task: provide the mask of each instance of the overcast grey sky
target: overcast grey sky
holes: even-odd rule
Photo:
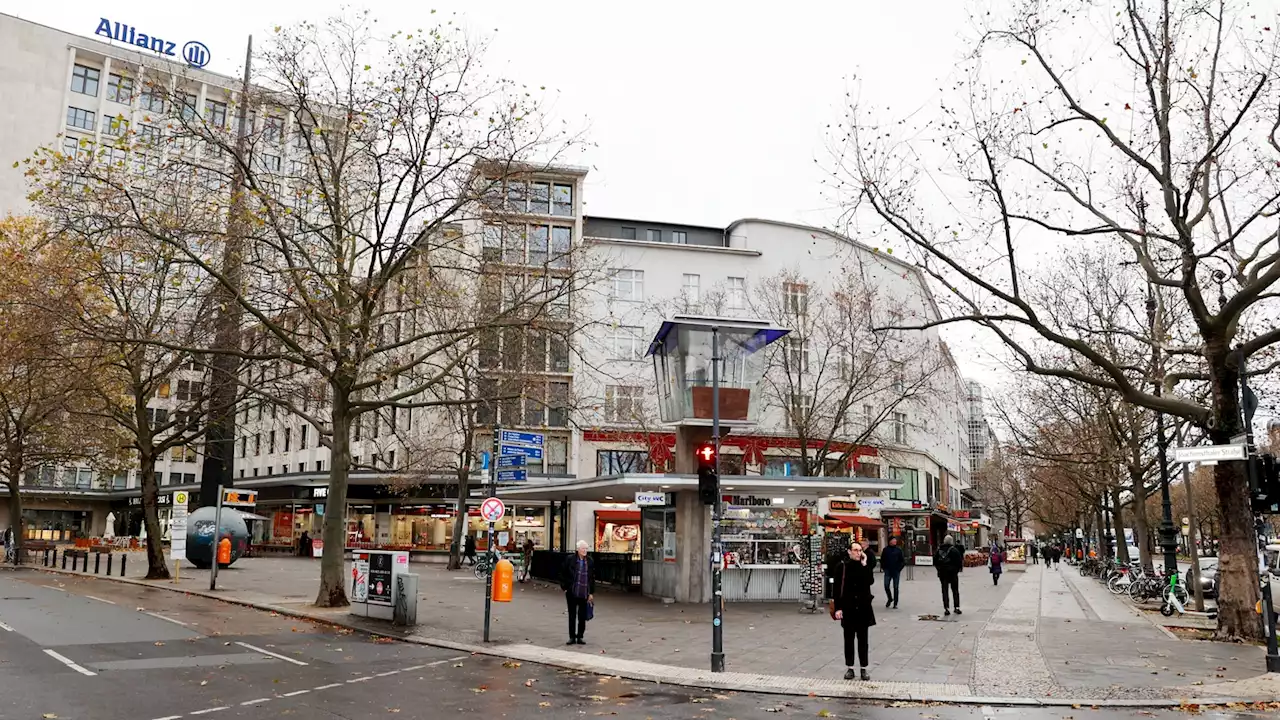
[[[453,16],[472,33],[492,39],[484,64],[490,73],[557,91],[556,116],[585,124],[592,146],[584,156],[591,169],[585,196],[589,214],[722,226],[739,217],[761,217],[826,226],[836,215],[821,186],[827,124],[837,121],[849,91],[897,116],[936,109],[940,87],[965,50],[967,3],[960,0],[758,3],[657,0],[639,4],[576,1],[539,3],[516,0],[423,3],[345,3],[349,7],[368,7],[390,29],[414,30]],[[0,10],[77,34],[92,35],[102,15],[180,44],[192,39],[204,42],[215,56],[208,69],[228,74],[238,73],[249,33],[264,39],[273,26],[340,13],[343,3],[331,0],[187,3],[148,0],[31,2],[0,0]],[[967,329],[949,328],[946,333],[965,371],[991,382],[990,369]]]

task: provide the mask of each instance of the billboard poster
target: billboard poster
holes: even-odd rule
[[[353,602],[367,602],[369,591],[369,574],[370,566],[368,555],[360,554],[354,560],[352,570],[352,583],[351,598]]]
[[[367,583],[368,603],[390,607],[393,603],[393,555],[389,552],[376,552],[369,554]]]

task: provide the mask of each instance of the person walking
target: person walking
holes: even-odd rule
[[[1039,550],[1038,546],[1033,542],[1030,546],[1029,551],[1033,561],[1033,564],[1038,564],[1039,554]]]
[[[520,582],[524,583],[529,581],[534,550],[534,541],[527,537],[522,547],[522,565]]]
[[[308,531],[304,530],[299,538],[298,545],[298,554],[302,557],[309,557],[312,555],[311,546],[312,542]]]
[[[464,539],[464,554],[470,566],[474,566],[476,563],[476,544],[474,536],[467,534]]]
[[[887,598],[886,603],[886,608],[898,606],[901,572],[905,565],[905,555],[902,549],[898,544],[898,537],[890,537],[888,545],[880,557],[880,562],[884,575],[884,587]]]
[[[869,664],[869,628],[876,624],[872,603],[874,597],[871,591],[874,581],[873,566],[860,543],[852,542],[847,557],[837,570],[829,610],[833,619],[841,623],[843,634],[844,654],[847,670],[843,679],[852,680],[858,677],[858,667],[862,681],[871,680],[867,668]]]
[[[961,614],[958,574],[963,570],[963,553],[956,545],[953,537],[949,535],[944,537],[942,546],[933,557],[941,587],[944,607],[944,615],[950,616],[952,603],[957,615]],[[950,588],[950,597],[947,595]]]
[[[993,585],[997,586],[1001,575],[1003,571],[1003,565],[1007,557],[1006,553],[998,545],[993,544],[989,562],[990,570],[993,580]],[[957,601],[957,613],[958,611],[958,599]]]
[[[595,583],[594,562],[588,555],[588,542],[578,541],[576,545],[576,552],[565,560],[560,573],[560,585],[566,596],[570,639],[566,645],[585,645],[584,635],[587,622],[592,611]]]

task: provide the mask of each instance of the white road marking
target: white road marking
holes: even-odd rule
[[[59,587],[53,586],[43,585],[42,587],[53,590],[61,592],[66,592],[65,589]]]
[[[304,689],[283,694],[282,697],[293,697],[309,693],[312,690]]]
[[[91,595],[86,595],[83,597],[107,604],[115,605],[115,602]]]
[[[392,670],[390,671],[375,674],[374,677],[384,677],[394,675],[399,673],[404,670]]]
[[[245,701],[240,703],[241,706],[246,706],[259,704],[263,703],[268,702],[274,698],[259,698],[253,700]]]
[[[172,716],[168,716],[161,718],[157,718],[154,720],[178,720],[183,716],[179,715]]]
[[[14,628],[0,621],[0,629],[9,632],[14,632]]]
[[[365,676],[361,677],[355,678],[345,681],[348,683],[353,683],[367,681],[372,679],[372,676]]]
[[[334,683],[330,684],[324,685],[314,688],[315,691],[320,691],[333,688],[340,687],[344,684],[342,683]]]
[[[144,612],[146,615],[185,627],[188,626],[188,623],[169,617],[157,613],[149,612]]]
[[[300,660],[276,653],[242,642],[237,642],[236,644],[243,647],[265,655],[273,657],[301,666],[307,666],[308,663]]]
[[[70,668],[86,676],[95,676],[95,673],[77,664],[68,658],[51,649],[44,649],[43,651],[50,656],[58,660]]]
[[[188,714],[192,715],[200,715],[212,713],[228,709],[230,709],[229,706],[220,706],[218,707],[208,708],[203,710],[193,711]]]

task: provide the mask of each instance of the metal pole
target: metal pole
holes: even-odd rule
[[[489,478],[488,497],[496,497],[496,482],[500,443],[501,426],[495,424],[493,430],[493,439]],[[485,584],[485,598],[483,640],[487,644],[490,640],[490,632],[492,601],[492,578],[494,567],[494,563],[490,561]],[[492,555],[494,542],[494,524],[491,520],[488,524],[488,539],[486,552]]]
[[[218,568],[218,560],[217,556],[220,539],[221,531],[220,523],[223,504],[223,488],[220,484],[217,489],[217,494],[214,529],[211,548],[211,560],[210,591],[216,590],[216,584]]]
[[[1173,524],[1167,451],[1168,442],[1165,431],[1164,413],[1156,410],[1157,449],[1160,477],[1162,517],[1159,529],[1160,542],[1163,552],[1165,573],[1171,574],[1177,571],[1176,530]],[[1148,295],[1146,305],[1152,338],[1152,363],[1154,394],[1158,397],[1163,396],[1163,371],[1160,353],[1160,337],[1162,333],[1158,320],[1157,305],[1152,284],[1148,283]]]
[[[1110,500],[1109,493],[1104,491],[1102,498],[1102,510],[1104,526],[1103,547],[1103,557],[1109,559],[1113,557],[1112,530]]]
[[[711,661],[712,672],[723,672],[725,668],[725,658],[723,650],[723,630],[722,549],[721,531],[722,499],[718,491],[712,506],[712,593],[713,631]],[[713,403],[712,424],[712,440],[715,452],[714,468],[718,485],[720,474],[720,395],[719,390],[720,378],[719,367],[721,359],[718,332],[717,328],[712,328],[712,399]]]
[[[1195,603],[1195,610],[1199,612],[1205,612],[1204,594],[1200,579],[1199,556],[1195,541],[1196,523],[1190,472],[1190,463],[1182,463],[1182,475],[1188,507],[1188,520],[1189,526],[1187,544],[1191,562],[1190,574]]]

